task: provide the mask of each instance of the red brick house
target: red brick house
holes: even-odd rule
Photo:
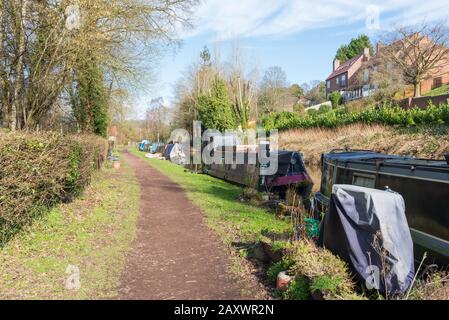
[[[377,89],[371,76],[373,72],[375,72],[379,66],[379,58],[383,49],[382,45],[379,42],[376,47],[376,53],[372,58],[369,54],[369,51],[366,47],[364,54],[357,56],[341,65],[338,60],[334,60],[334,70],[330,76],[326,79],[327,91],[327,95],[335,91],[339,91],[342,95],[345,101],[355,100],[369,96],[374,93]],[[449,84],[449,52],[447,59],[442,59],[437,65],[426,77],[421,84],[421,94],[424,94],[443,85]],[[410,90],[407,90],[405,98],[413,95],[412,87]]]
[[[326,89],[327,97],[331,93],[337,91],[342,93],[347,89],[352,87],[358,83],[357,78],[357,73],[364,64],[370,60],[370,52],[369,48],[365,48],[364,53],[353,58],[340,65],[340,60],[335,59],[333,63],[333,71],[326,80]]]

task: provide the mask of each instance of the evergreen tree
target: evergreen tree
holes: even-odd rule
[[[91,63],[86,69],[81,71],[77,79],[77,97],[72,97],[72,105],[74,110],[74,114],[83,131],[97,134],[105,137],[107,135],[108,119],[107,99],[106,92],[104,85],[104,79],[103,70],[98,66],[93,63]]]
[[[343,45],[337,50],[336,57],[342,63],[343,63],[363,53],[364,48],[369,48],[372,55],[373,51],[373,47],[371,41],[367,35],[361,35],[356,38],[351,40],[349,44]]]
[[[223,132],[227,129],[234,129],[237,127],[237,123],[231,102],[226,91],[226,85],[224,81],[220,79],[215,79],[211,86],[210,95],[201,95],[198,100],[198,105],[199,117],[202,122],[204,127],[208,129],[216,129]]]

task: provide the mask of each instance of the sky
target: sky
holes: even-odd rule
[[[182,41],[181,46],[175,50],[171,50],[159,61],[155,76],[156,81],[135,95],[133,100],[134,117],[142,118],[151,98],[162,97],[168,106],[173,104],[175,83],[192,63],[199,60],[199,54],[205,45],[210,49],[219,47],[222,60],[226,60],[233,46],[237,43],[250,67],[257,67],[260,73],[272,66],[280,66],[286,73],[289,83],[303,83],[315,80],[323,80],[332,72],[332,61],[338,48],[360,34],[367,34],[375,44],[377,40],[397,26],[436,21],[449,21],[449,0],[381,0],[377,1],[371,0],[201,0],[200,4],[194,8],[192,14],[193,28],[179,31],[179,37]]]

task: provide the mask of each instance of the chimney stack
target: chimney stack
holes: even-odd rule
[[[363,59],[365,62],[369,60],[370,58],[370,49],[368,48],[364,48],[363,55]]]
[[[340,60],[336,58],[335,58],[333,62],[333,71],[337,70],[339,68],[340,64]]]
[[[376,47],[376,54],[378,54],[382,47],[382,43],[381,42],[377,42]]]

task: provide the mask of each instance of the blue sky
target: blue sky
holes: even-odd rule
[[[276,65],[283,68],[290,83],[302,83],[314,80],[324,80],[331,71],[333,58],[339,46],[348,42],[354,37],[362,33],[368,34],[374,42],[380,37],[399,24],[409,24],[445,20],[449,20],[449,0],[388,0],[372,1],[366,0],[203,0],[193,13],[194,29],[180,31],[179,35],[182,40],[182,46],[175,52],[171,52],[161,60],[155,74],[157,81],[146,89],[136,95],[133,102],[135,117],[141,117],[151,98],[161,96],[169,106],[172,102],[174,93],[173,86],[187,67],[199,59],[199,54],[205,44],[211,49],[219,45],[222,60],[226,60],[235,42],[242,48],[244,57],[262,73],[266,68]]]

